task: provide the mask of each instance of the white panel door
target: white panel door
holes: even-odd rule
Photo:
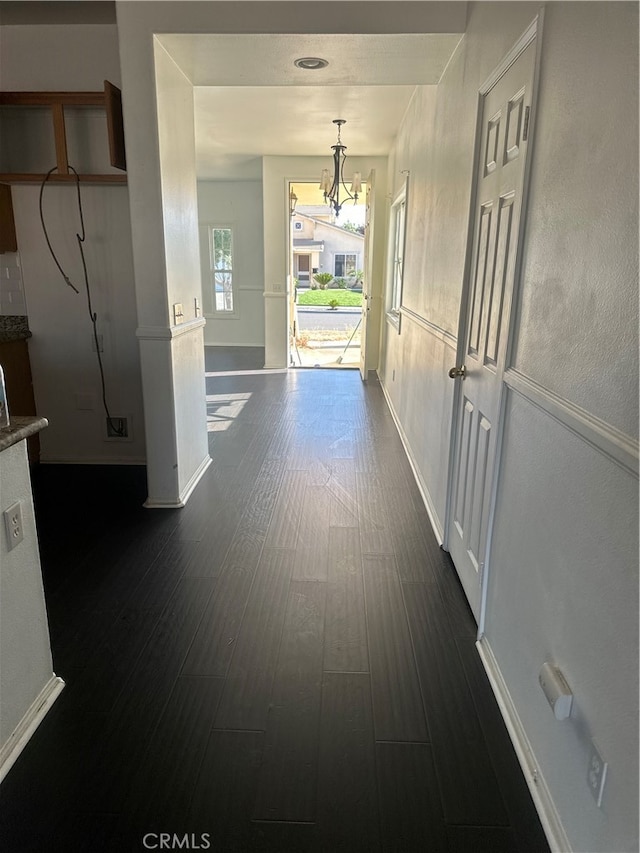
[[[483,95],[480,129],[478,168],[476,178],[471,269],[467,305],[463,306],[465,319],[462,354],[462,362],[449,373],[458,382],[456,430],[449,510],[447,545],[476,619],[481,622],[482,583],[489,557],[488,548],[491,517],[491,495],[496,463],[502,390],[517,254],[535,59],[535,42],[533,38]]]
[[[362,285],[362,303],[360,337],[360,362],[359,367],[362,380],[366,381],[368,377],[369,364],[367,358],[367,328],[370,305],[373,265],[374,194],[375,178],[375,170],[372,170],[367,178],[366,187],[366,202],[364,252],[364,273]]]

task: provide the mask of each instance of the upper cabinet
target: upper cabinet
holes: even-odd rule
[[[53,182],[71,182],[76,180],[76,172],[81,181],[93,183],[126,183],[126,168],[121,93],[119,89],[104,80],[104,92],[0,92],[0,183],[43,182],[45,178]]]

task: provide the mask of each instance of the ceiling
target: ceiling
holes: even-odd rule
[[[196,159],[198,178],[225,180],[258,179],[261,175],[261,157],[267,155],[328,156],[336,139],[335,118],[347,119],[341,135],[350,155],[384,156],[388,153],[416,85],[436,85],[461,38],[461,33],[379,35],[207,35],[171,34],[156,37],[194,85],[196,124]],[[295,67],[294,59],[307,56],[321,57],[329,61],[327,68],[309,71]]]

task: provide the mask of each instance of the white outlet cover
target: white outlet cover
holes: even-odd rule
[[[608,769],[608,764],[603,759],[595,743],[592,741],[592,749],[590,754],[588,771],[587,776],[587,781],[592,794],[598,806],[601,807],[603,795]]]
[[[24,530],[22,508],[22,501],[19,500],[4,511],[5,528],[7,541],[7,549],[11,550],[23,541],[24,537]]]

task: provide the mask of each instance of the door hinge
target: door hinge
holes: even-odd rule
[[[529,124],[530,114],[530,108],[528,105],[525,109],[523,132],[522,137],[523,141],[527,141],[528,137]]]

